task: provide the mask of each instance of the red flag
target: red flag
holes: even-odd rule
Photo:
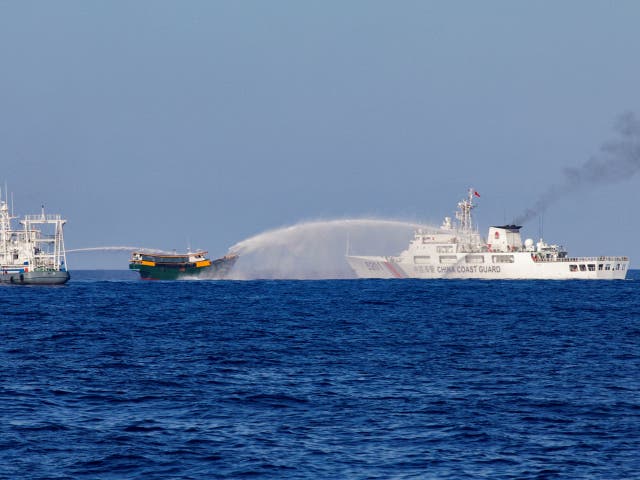
[[[480,197],[480,194],[476,191],[474,191],[474,195],[478,197]]]

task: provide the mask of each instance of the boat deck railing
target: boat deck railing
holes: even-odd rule
[[[576,263],[581,262],[621,262],[630,260],[625,256],[599,256],[597,257],[575,257],[553,258],[540,258],[536,260],[539,262],[572,262]]]
[[[25,221],[33,223],[44,222],[52,222],[63,221],[62,215],[58,214],[27,214],[29,215],[24,215],[23,219],[21,223]]]

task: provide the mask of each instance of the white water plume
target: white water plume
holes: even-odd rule
[[[271,278],[294,279],[345,278],[354,278],[355,276],[345,259],[346,252],[356,255],[394,255],[406,248],[412,236],[413,231],[419,228],[435,229],[427,225],[406,221],[362,218],[364,219],[342,219],[304,222],[264,232],[241,241],[232,246],[229,251],[240,256],[229,276],[235,279]]]

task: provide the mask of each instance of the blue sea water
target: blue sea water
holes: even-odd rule
[[[74,272],[71,282],[61,287],[0,287],[0,479],[54,479],[355,478],[517,479],[640,478],[640,271],[631,271],[627,281],[486,281],[452,280],[208,281],[142,282],[127,272]]]

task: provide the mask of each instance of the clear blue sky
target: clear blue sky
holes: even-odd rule
[[[0,1],[0,178],[15,194],[16,214],[38,212],[41,203],[67,217],[66,248],[108,245],[136,245],[165,248],[202,247],[219,256],[233,243],[264,230],[311,219],[372,216],[437,222],[450,213],[470,184],[483,195],[475,217],[482,229],[515,218],[562,176],[562,168],[582,165],[612,134],[612,122],[621,111],[640,111],[640,1],[440,1],[271,1],[73,1]],[[545,238],[581,255],[628,254],[635,269],[640,265],[640,225],[636,198],[640,176],[589,190],[556,201],[544,215]],[[126,267],[126,256],[76,254],[69,262],[72,268]],[[525,235],[537,237],[538,219],[525,225]]]

